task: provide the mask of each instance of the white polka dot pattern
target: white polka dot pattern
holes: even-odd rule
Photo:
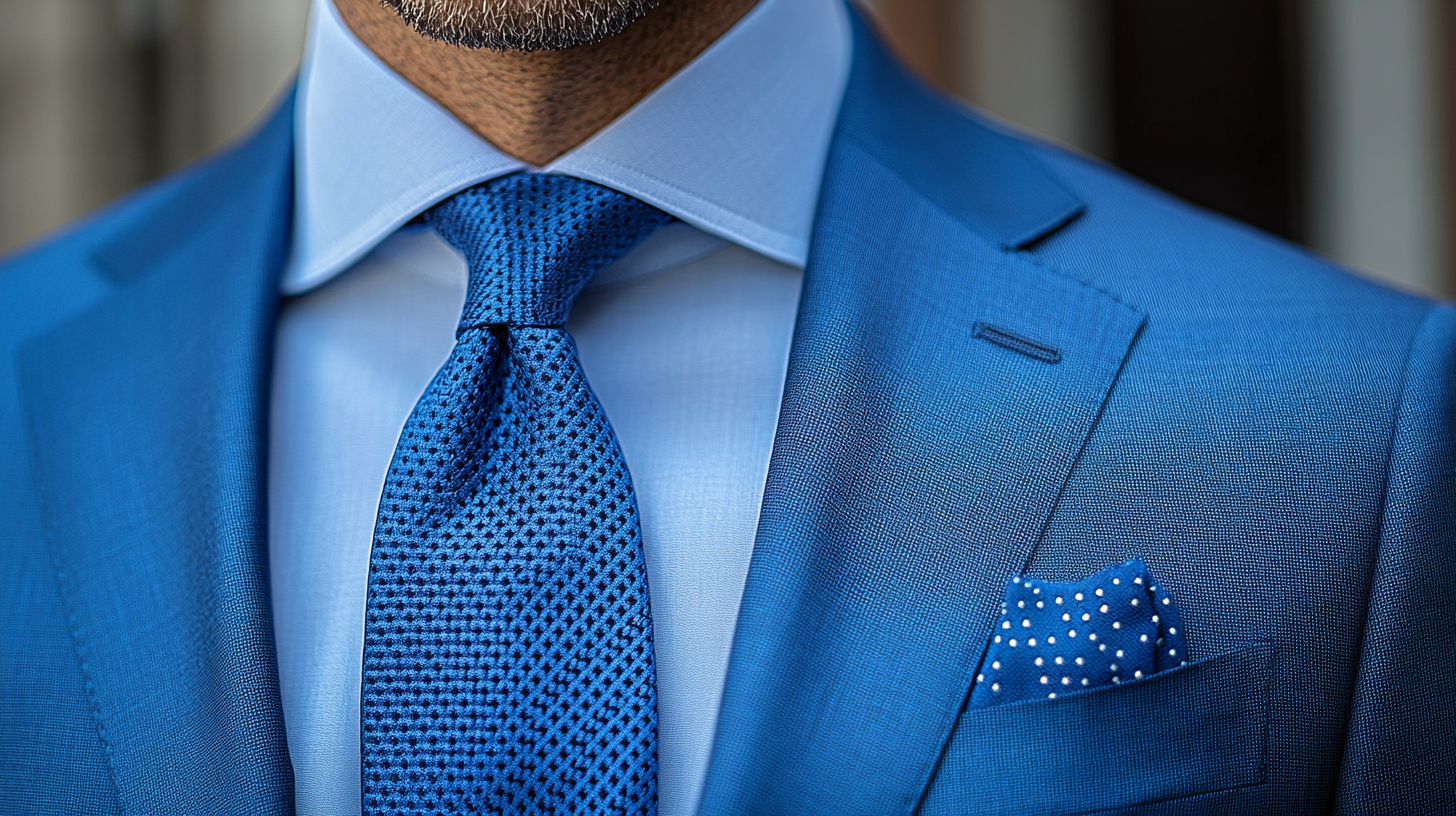
[[[1051,583],[1028,577],[1015,577],[1009,582],[993,639],[971,695],[971,706],[986,706],[1032,699],[1057,698],[1059,687],[1066,694],[1139,680],[1156,673],[1185,664],[1187,652],[1176,605],[1139,559],[1112,566],[1077,584]],[[1000,635],[1019,631],[1025,639]]]

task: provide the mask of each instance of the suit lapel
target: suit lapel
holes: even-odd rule
[[[1074,218],[1081,205],[1011,140],[960,114],[904,77],[857,20],[854,67],[827,170],[756,545],[743,600],[701,813],[892,814],[915,810],[965,699],[991,632],[1006,578],[1023,571],[1143,321],[1139,311],[1014,251]]]
[[[121,239],[102,249],[94,259],[119,286],[98,307],[30,343],[22,352],[21,373],[38,484],[42,491],[53,554],[87,686],[123,807],[133,813],[279,813],[292,811],[292,782],[278,694],[267,581],[264,470],[266,402],[277,279],[286,242],[291,196],[291,100],[285,100],[270,121],[246,143],[152,194],[158,203],[132,205],[145,212]]]

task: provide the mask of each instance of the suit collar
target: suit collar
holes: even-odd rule
[[[1027,152],[1024,146],[980,115],[953,104],[905,74],[904,69],[889,57],[862,16],[853,15],[854,61],[835,136],[837,144],[853,143],[890,169],[910,189],[992,243],[1005,248],[1023,248],[1064,225],[1081,213],[1084,205]]]
[[[264,495],[265,408],[277,283],[287,235],[290,182],[290,99],[243,145],[173,180],[134,206],[146,209],[136,226],[95,254],[95,262],[118,285],[98,306],[24,346],[20,366],[38,484],[41,489],[55,562],[80,662],[121,801],[130,813],[292,812],[292,781],[282,724],[267,586]]]
[[[860,23],[855,65],[824,183],[754,555],[745,588],[701,813],[911,813],[920,801],[968,693],[995,619],[1006,578],[1024,570],[1144,319],[1141,311],[1013,251],[1069,221],[1082,207],[1018,143],[951,108],[902,74]],[[997,331],[1031,339],[1057,355],[1017,352]]]

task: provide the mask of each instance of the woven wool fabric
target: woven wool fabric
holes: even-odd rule
[[[986,706],[1039,698],[1045,698],[1146,679],[1159,672],[1187,664],[1186,636],[1175,603],[1140,560],[1132,560],[1107,568],[1077,583],[1055,583],[1024,576],[1010,579],[992,641],[971,697],[971,706]]]
[[[572,339],[563,327],[574,299],[588,278],[629,251],[670,216],[622,194],[570,177],[523,173],[458,193],[425,216],[467,258],[471,277],[454,351],[416,406],[403,431],[384,487],[371,558],[362,697],[363,795],[365,813],[651,813],[655,810],[656,718],[651,622],[636,503],[628,471],[607,418],[587,385]]]

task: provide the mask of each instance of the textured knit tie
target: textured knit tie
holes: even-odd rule
[[[1141,561],[1132,560],[1106,569],[1078,583],[1052,583],[1024,576],[1010,580],[992,641],[971,696],[970,706],[986,706],[1032,699],[1042,699],[1145,679],[1159,672],[1183,665],[1187,659],[1184,636],[1176,604]]]
[[[367,814],[650,814],[656,810],[656,711],[651,620],[636,501],[622,452],[604,413],[587,384],[573,340],[563,327],[576,294],[593,274],[624,255],[670,217],[628,196],[570,177],[522,173],[458,193],[425,215],[443,238],[464,253],[471,274],[454,350],[414,409],[399,439],[382,495],[371,557],[362,690],[363,811]]]

